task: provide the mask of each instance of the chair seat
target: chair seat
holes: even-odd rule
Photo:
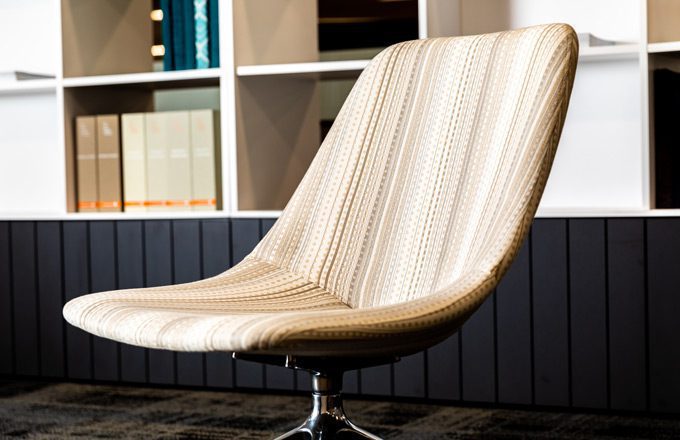
[[[432,338],[429,309],[441,307],[436,298],[425,301],[412,301],[387,307],[351,308],[332,293],[292,272],[251,256],[230,270],[215,277],[189,283],[158,287],[101,292],[74,298],[64,308],[64,316],[68,322],[93,334],[129,344],[151,348],[198,352],[219,351],[250,353],[335,356],[359,355],[377,352],[392,355],[404,355],[426,346]],[[479,281],[468,280],[461,285],[461,298],[469,291],[464,286],[480,288]],[[476,306],[475,302],[466,301],[454,305],[457,313]]]

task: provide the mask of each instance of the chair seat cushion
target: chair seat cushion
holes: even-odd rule
[[[341,310],[350,308],[331,293],[297,275],[266,262],[251,258],[218,276],[194,282],[168,286],[122,290],[90,294],[73,299],[64,308],[64,316],[68,322],[94,334],[127,343],[153,348],[193,351],[236,350],[251,346],[248,328],[252,323],[287,314],[297,315],[305,312],[314,314],[322,310]]]
[[[342,302],[332,293],[288,270],[250,256],[238,265],[218,276],[190,283],[158,287],[122,290],[89,294],[70,300],[64,308],[64,317],[69,323],[95,335],[134,345],[150,348],[197,352],[220,351],[265,354],[278,354],[322,356],[403,355],[417,351],[456,330],[456,322],[462,322],[479,305],[480,301],[494,283],[492,273],[474,273],[464,277],[443,292],[423,300],[388,306],[355,309]]]

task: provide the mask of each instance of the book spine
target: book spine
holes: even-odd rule
[[[219,118],[214,110],[195,110],[190,112],[191,126],[192,179],[192,198],[191,203],[193,210],[217,210],[217,164],[216,159],[219,146]]]
[[[129,212],[133,212],[146,211],[147,192],[146,171],[146,143],[145,116],[142,112],[133,114],[125,114],[121,115],[122,137],[123,179],[123,199],[124,211]]]
[[[171,0],[171,16],[172,38],[172,47],[174,62],[174,66],[175,70],[182,70],[187,68],[185,44],[185,31],[184,29],[185,21],[183,16],[184,12],[183,0]]]
[[[149,211],[162,211],[168,209],[168,191],[169,171],[168,150],[167,146],[168,142],[168,136],[166,118],[166,113],[146,113],[145,118],[146,140],[146,160],[147,194],[146,206]]]
[[[168,165],[169,169],[168,190],[168,200],[167,205],[173,210],[191,210],[192,186],[191,143],[189,117],[189,112],[185,111],[178,111],[176,112],[165,112],[168,134],[168,152],[169,156]]]
[[[196,36],[194,19],[195,13],[194,8],[194,4],[192,0],[186,0],[182,2],[184,9],[183,15],[184,23],[184,36],[185,40],[184,44],[185,56],[185,69],[196,69]]]
[[[98,191],[99,195],[97,204],[99,211],[108,212],[122,212],[121,166],[120,147],[120,134],[119,119],[118,115],[100,115],[96,117],[97,123],[97,160],[98,182]]]
[[[80,116],[76,118],[76,155],[77,201],[77,210],[80,212],[97,212],[98,191],[97,186],[97,156],[96,133],[96,118],[93,116]]]
[[[196,67],[200,69],[210,67],[209,52],[208,20],[207,15],[207,0],[194,0],[194,15],[195,35]]]
[[[209,48],[209,53],[210,67],[220,67],[219,44],[219,12],[218,7],[219,3],[218,0],[209,0],[208,5]]]
[[[163,18],[161,23],[162,33],[162,41],[165,49],[165,53],[163,57],[163,66],[165,71],[175,70],[175,61],[173,55],[174,46],[173,44],[172,23],[171,0],[161,0],[160,4],[163,14]]]

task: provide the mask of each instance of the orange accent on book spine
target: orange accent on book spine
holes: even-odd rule
[[[124,204],[124,206],[129,207],[127,206],[134,207],[142,207],[146,205],[146,202],[142,201],[125,201]]]
[[[148,200],[150,201],[145,201],[144,204],[146,206],[166,206],[167,204],[167,202],[163,200]]]
[[[121,201],[99,201],[95,204],[100,208],[120,208],[122,204],[121,205]]]
[[[191,205],[194,206],[215,206],[216,204],[216,199],[212,198],[214,199],[195,199],[191,201]]]
[[[191,202],[190,200],[170,200],[166,202],[167,207],[168,206],[190,206]]]
[[[98,202],[94,201],[79,201],[78,204],[78,208],[81,209],[96,209],[98,204]]]

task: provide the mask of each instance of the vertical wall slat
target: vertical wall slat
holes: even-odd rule
[[[63,234],[64,288],[66,301],[85,294],[89,293],[89,267],[88,244],[88,223],[81,221],[68,221],[63,223]],[[92,340],[91,335],[71,325],[67,325],[66,340],[67,373],[69,378],[78,379],[92,379],[91,363],[92,359]]]
[[[306,371],[302,370],[296,370],[295,375],[296,391],[311,392],[311,378],[310,374]],[[359,393],[358,389],[355,393]],[[359,374],[358,370],[356,374]]]
[[[572,404],[577,407],[585,407],[603,409],[607,408],[608,401],[607,368],[607,300],[605,222],[601,219],[570,219],[569,224],[570,309],[572,392]]]
[[[64,353],[64,322],[62,316],[63,301],[61,231],[59,222],[38,222],[36,227],[37,241],[38,291],[40,308],[39,312],[40,328],[40,343],[41,375],[49,377],[64,377],[65,373],[64,368],[65,364]]]
[[[645,276],[644,219],[613,219],[607,219],[608,227],[608,266],[609,302],[609,356],[610,404],[612,409],[643,411],[646,407],[646,371]]]
[[[399,362],[394,363],[394,395],[400,397],[408,397],[425,398],[425,392],[426,383],[425,374],[425,352],[421,352],[401,358]]]
[[[202,221],[202,227],[203,277],[210,277],[223,272],[229,267],[231,258],[230,223],[228,219],[211,219]],[[230,353],[212,352],[205,355],[206,371],[206,385],[214,387],[233,387],[233,360]]]
[[[532,258],[534,361],[534,380],[535,404],[542,405],[569,406],[569,385],[568,283],[567,242],[566,221],[562,219],[536,219],[532,229]]]
[[[428,362],[427,369],[428,391],[428,397],[435,399],[458,400],[461,398],[460,387],[460,334],[456,333],[440,343],[428,349],[427,356]]]
[[[40,374],[39,365],[39,335],[37,285],[35,226],[35,222],[14,222],[11,229],[13,270],[12,277],[12,285],[14,312],[15,373],[21,375],[36,375]]]
[[[373,367],[360,369],[361,382],[360,393],[364,395],[385,396],[391,395],[392,391],[392,370],[391,365],[382,365]]]
[[[258,243],[260,238],[260,219],[233,219],[231,225],[232,253],[232,263],[235,265],[248,255]],[[240,360],[236,360],[235,365],[235,372],[236,386],[240,387],[257,388],[264,388],[264,366],[261,364]]]
[[[494,295],[490,295],[479,308],[460,329],[462,340],[462,400],[469,401],[495,402],[495,340],[494,317]]]
[[[120,221],[115,224],[117,229],[118,281],[118,287],[122,289],[139,288],[144,286],[144,260],[143,237],[143,225],[141,221]],[[146,349],[122,343],[120,348],[121,366],[121,380],[128,382],[136,382],[143,383],[147,381]]]
[[[174,277],[173,284],[185,283],[201,279],[201,255],[200,224],[198,220],[175,220],[173,224],[173,250]],[[196,353],[178,352],[177,357],[177,383],[183,385],[204,385],[203,353]]]
[[[172,274],[173,270],[171,224],[168,220],[151,220],[144,222],[146,283],[148,287],[172,284]],[[150,349],[148,355],[149,382],[163,384],[175,384],[175,355],[172,351]]]
[[[529,239],[522,246],[515,260],[497,287],[496,291],[497,329],[497,364],[498,398],[500,403],[523,404],[532,404],[532,362],[531,339],[531,278]]]
[[[649,404],[651,410],[662,412],[680,412],[680,344],[678,340],[680,333],[680,225],[677,219],[669,218],[647,219],[648,318],[649,368]]]
[[[13,312],[11,286],[11,258],[10,251],[11,245],[10,226],[10,222],[0,222],[0,354],[0,374],[12,374],[14,369],[13,342],[13,320],[12,316]]]
[[[359,394],[359,371],[357,370],[346,371],[343,380],[343,389],[344,393],[349,394]]]
[[[98,292],[115,290],[117,286],[116,255],[116,247],[115,224],[111,221],[91,221],[90,226],[90,259],[91,281],[91,292]],[[94,336],[93,341],[93,374],[95,379],[110,381],[119,380],[120,376],[118,357],[119,344],[109,339]]]

